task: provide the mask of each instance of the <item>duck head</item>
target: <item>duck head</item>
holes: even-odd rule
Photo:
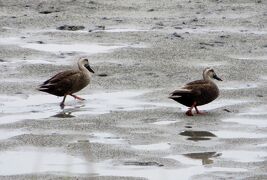
[[[206,68],[203,72],[203,76],[204,80],[213,79],[215,79],[219,81],[222,81],[222,79],[217,76],[215,72],[212,68]]]
[[[94,73],[94,70],[90,67],[88,59],[84,58],[81,58],[79,61],[79,67],[82,66],[83,66],[89,71],[92,73]]]

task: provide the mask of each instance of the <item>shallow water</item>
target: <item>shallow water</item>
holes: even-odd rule
[[[58,150],[51,148],[37,148],[25,147],[20,150],[12,150],[0,152],[0,175],[6,175],[27,174],[32,173],[55,172],[63,172],[69,174],[89,173],[92,172],[91,168],[89,163],[82,159],[62,153],[58,152]]]
[[[259,83],[251,82],[240,82],[234,81],[230,81],[226,83],[224,84],[226,85],[221,86],[220,89],[227,90],[235,90],[246,89],[257,88],[259,85]]]
[[[3,140],[5,140],[13,137],[16,136],[20,135],[25,134],[25,131],[21,129],[15,129],[17,130],[11,129],[1,129],[0,132],[0,141]]]
[[[165,157],[168,158],[173,159],[180,162],[181,163],[189,165],[201,165],[212,164],[215,158],[221,155],[215,152],[200,152],[198,153],[190,153],[179,155],[172,155]]]
[[[223,151],[222,154],[221,158],[225,159],[226,160],[230,160],[238,162],[258,162],[263,161],[265,160],[267,156],[267,152],[265,151],[254,151],[236,150],[231,150],[227,151]]]
[[[184,131],[180,133],[180,135],[188,137],[187,138],[187,140],[196,141],[202,141],[209,140],[215,137],[216,137],[216,135],[208,131],[199,131],[187,130],[189,131]]]
[[[208,104],[201,106],[198,107],[199,110],[205,110],[203,111],[209,110],[207,111],[229,106],[241,104],[250,102],[249,100],[231,99],[225,99],[219,98],[221,99],[218,99]],[[181,106],[182,110],[185,111],[188,109],[188,108],[182,105],[178,104],[178,106]]]
[[[197,27],[195,28],[190,28],[176,29],[175,31],[178,33],[182,33],[199,34],[215,33],[219,33],[223,32],[226,33],[243,34],[255,34],[260,35],[267,34],[267,31],[263,29],[264,30],[247,29],[249,28],[243,27],[245,28],[239,27]]]
[[[267,115],[267,105],[263,104],[259,105],[255,106],[257,107],[251,107],[240,113],[238,114],[241,115]]]
[[[230,139],[235,138],[266,138],[267,136],[267,134],[264,134],[255,132],[251,132],[237,131],[230,131],[226,130],[224,131],[213,131],[214,135],[215,133],[218,138]]]
[[[50,52],[54,53],[61,52],[83,52],[87,54],[106,53],[116,49],[125,47],[129,47],[131,45],[125,44],[118,44],[114,45],[110,44],[106,44],[82,43],[74,43],[70,44],[66,43],[41,43],[41,44],[37,42],[26,42],[23,40],[19,38],[14,37],[10,37],[8,38],[0,38],[0,44],[3,45],[14,45],[19,46],[23,48],[33,49],[34,50]]]
[[[141,177],[148,178],[146,179],[153,180],[160,180],[164,179],[173,180],[177,180],[177,176],[180,179],[189,179],[195,175],[203,174],[211,172],[218,172],[222,171],[231,172],[242,172],[246,171],[246,169],[238,168],[231,168],[211,167],[197,166],[182,168],[173,169],[175,168],[154,167],[151,167],[141,168],[137,166],[116,166],[104,167],[102,166],[101,168],[97,168],[100,175],[112,176]]]
[[[156,144],[137,145],[132,145],[131,147],[138,150],[154,151],[163,151],[163,150],[165,151],[169,149],[170,149],[171,145],[168,143],[158,143]]]
[[[59,104],[62,99],[55,96],[49,95],[40,95],[42,94],[28,96],[24,95],[12,96],[0,95],[1,104],[2,108],[2,113],[0,116],[0,124],[12,123],[28,119],[42,119],[47,118],[52,116],[60,118],[69,118],[80,115],[85,114],[90,114],[92,115],[109,113],[112,111],[129,111],[158,108],[165,106],[172,106],[172,104],[164,103],[157,103],[149,102],[139,97],[150,91],[148,90],[127,90],[123,91],[107,92],[102,92],[94,93],[90,95],[81,96],[89,101],[81,101],[75,100],[71,97],[67,97],[65,104],[64,110],[61,110]]]
[[[267,119],[265,118],[256,118],[240,117],[234,117],[232,118],[224,119],[221,121],[228,122],[232,122],[240,124],[249,125],[261,127],[267,127]]]
[[[106,43],[73,43],[69,44],[69,42],[47,43],[43,43],[22,39],[18,37],[7,37],[5,38],[0,38],[0,45],[13,45],[18,46],[22,48],[25,48],[40,51],[48,52],[57,54],[66,53],[78,53],[81,55],[90,55],[100,53],[109,53],[117,49],[124,48],[144,48],[147,46],[143,44],[130,44],[122,43],[118,44]],[[32,59],[34,60],[26,60],[20,61],[20,63],[39,64],[50,64],[52,63],[56,65],[60,63],[61,62],[54,59],[44,60],[36,59]],[[17,64],[17,60],[12,61],[8,62],[9,64],[13,62]]]
[[[116,32],[114,33],[118,32],[116,33],[131,32],[144,32],[149,31],[151,30],[142,29],[128,28],[109,28],[111,29],[102,30],[105,32],[112,32],[110,33]]]
[[[230,55],[232,56],[228,56],[231,58],[241,60],[247,60],[256,61],[254,60],[259,61],[266,61],[267,60],[267,56],[257,56],[245,55],[247,56],[241,55]]]
[[[116,28],[108,27],[104,29],[102,29],[95,27],[97,28],[91,28],[90,31],[92,32],[89,32],[89,30],[82,30],[72,31],[62,30],[54,29],[36,30],[31,30],[26,32],[33,33],[45,33],[49,32],[62,33],[66,34],[71,33],[76,34],[80,33],[84,33],[89,34],[93,32],[107,32],[114,33],[119,32],[117,33],[132,32],[142,32],[151,31],[151,30],[139,28],[140,27],[132,28]]]
[[[116,136],[116,135],[109,133],[99,132],[95,132],[97,133],[90,134],[89,142],[92,143],[109,144],[124,144],[126,143],[124,139],[121,138]]]
[[[34,50],[51,52],[55,53],[60,52],[83,52],[87,54],[106,53],[111,51],[112,50],[124,47],[128,47],[126,46],[120,45],[112,46],[108,46],[96,44],[42,44],[32,43],[28,43],[26,44],[21,44],[20,46],[24,48],[34,49]]]
[[[87,174],[103,176],[115,176],[142,177],[155,180],[162,179],[163,177],[171,180],[179,178],[187,179],[195,175],[200,174],[211,172],[221,171],[234,172],[241,172],[246,171],[245,169],[237,168],[206,167],[197,165],[195,166],[183,168],[168,168],[153,166],[142,167],[134,165],[126,165],[115,164],[110,160],[108,160],[96,163],[92,162],[88,162],[78,157],[76,157],[60,152],[56,149],[52,148],[43,148],[23,147],[22,149],[16,150],[0,152],[0,175],[14,175],[18,174],[41,173],[50,173],[54,174],[65,173],[71,176],[79,174]]]
[[[158,121],[151,124],[160,125],[168,125],[173,124],[179,121]]]

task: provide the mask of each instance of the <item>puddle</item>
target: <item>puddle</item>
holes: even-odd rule
[[[0,132],[0,140],[5,140],[13,137],[16,136],[20,135],[25,134],[25,132],[19,129],[14,129],[16,130],[12,129],[9,130],[5,129],[1,129]]]
[[[132,90],[124,90],[126,91],[106,92],[101,92],[95,93],[88,95],[80,95],[89,101],[81,101],[75,100],[71,97],[67,97],[66,102],[65,110],[61,110],[59,104],[63,98],[61,97],[59,98],[55,96],[49,95],[29,95],[31,96],[24,95],[12,96],[0,95],[0,105],[1,107],[0,124],[12,123],[23,120],[30,119],[42,119],[47,118],[51,116],[61,118],[71,118],[80,115],[85,114],[89,114],[93,115],[109,113],[113,111],[131,111],[149,109],[157,108],[170,105],[169,104],[148,102],[140,98],[137,98],[151,91],[146,90],[140,91]]]
[[[98,173],[102,176],[114,176],[135,177],[141,177],[145,178],[149,180],[159,180],[166,179],[170,180],[185,179],[189,179],[196,175],[208,173],[213,172],[243,172],[247,171],[246,169],[238,168],[231,168],[211,167],[197,166],[185,168],[180,168],[174,169],[161,167],[153,166],[146,166],[148,167],[132,165],[131,167],[130,165],[124,166],[120,165],[116,166],[112,166],[111,164],[107,164],[103,165],[103,164],[95,168]]]
[[[183,155],[186,157],[188,157],[192,159],[193,160],[200,160],[202,164],[202,165],[211,164],[213,163],[213,159],[211,158],[215,158],[222,155],[220,153],[212,152],[203,152],[201,153],[188,153]]]
[[[89,142],[92,143],[109,144],[125,144],[125,140],[121,138],[114,135],[115,134],[107,133],[100,132],[98,133],[94,133],[90,135]]]
[[[234,151],[223,151],[222,154],[221,158],[223,159],[227,159],[238,162],[260,162],[265,160],[267,156],[267,152],[265,151],[246,151],[240,150],[242,151],[236,150],[237,151],[232,150]]]
[[[215,100],[208,104],[201,106],[199,106],[199,109],[202,110],[212,110],[228,106],[230,106],[240,104],[246,103],[250,102],[245,100],[229,99],[218,99],[216,100]],[[187,107],[183,106],[181,106],[181,107],[183,111],[187,111],[188,109]]]
[[[261,147],[267,147],[267,143],[263,143],[265,144],[259,144],[256,146]]]
[[[93,173],[89,163],[82,159],[63,153],[58,152],[54,149],[50,149],[46,148],[47,149],[29,148],[27,147],[22,150],[15,151],[9,150],[11,151],[0,152],[0,175],[13,175],[24,174],[37,173],[54,172],[59,173],[57,172],[62,172],[71,174],[88,173]]]
[[[166,157],[166,158],[173,159],[180,162],[180,163],[190,165],[201,165],[212,164],[213,162],[213,158],[220,156],[222,154],[219,154],[215,152],[203,152],[199,153],[191,153],[180,155],[171,155]]]
[[[110,176],[141,177],[153,180],[160,180],[165,179],[172,180],[176,180],[178,177],[182,179],[188,179],[195,175],[207,173],[220,171],[227,172],[243,172],[247,170],[238,168],[204,167],[205,166],[196,166],[185,168],[181,168],[175,169],[165,168],[160,164],[156,163],[138,163],[130,162],[123,165],[118,165],[114,164],[111,160],[104,161],[96,163],[90,163],[83,159],[59,152],[55,149],[51,148],[47,148],[43,149],[23,147],[23,150],[19,150],[15,151],[11,150],[2,152],[0,152],[0,175],[13,175],[39,173],[65,174],[70,176],[72,175],[76,176],[79,174],[89,174],[92,176],[100,175],[98,176]]]
[[[3,45],[14,45],[19,46],[23,48],[26,48],[41,51],[49,52],[53,53],[66,52],[76,52],[90,54],[102,53],[106,53],[111,52],[111,51],[116,49],[128,47],[139,48],[144,48],[145,46],[144,45],[134,44],[131,45],[127,44],[116,44],[104,43],[100,44],[92,43],[72,43],[70,44],[66,43],[58,44],[50,43],[50,44],[34,42],[25,42],[19,38],[14,37],[10,37],[8,38],[0,38],[0,44]]]
[[[180,33],[200,34],[215,33],[223,33],[221,32],[228,33],[245,34],[253,34],[262,35],[267,34],[267,31],[263,30],[262,31],[258,30],[244,28],[240,27],[241,28],[227,27],[210,27],[212,28],[206,27],[198,27],[196,28],[189,28],[175,29],[175,32]]]
[[[1,103],[1,107],[0,124],[12,123],[23,120],[28,119],[35,119],[46,118],[51,116],[54,115],[58,108],[56,108],[56,104],[58,103],[59,99],[54,99],[48,96],[37,95],[27,96],[23,95],[13,96],[7,96],[1,95],[0,98]],[[50,102],[50,105],[45,104]]]
[[[125,166],[158,166],[159,167],[164,166],[164,165],[154,161],[143,162],[135,161],[127,161],[123,163]]]
[[[69,44],[66,43],[62,44],[42,44],[34,42],[30,43],[25,42],[20,39],[20,38],[11,37],[9,38],[1,38],[0,40],[0,44],[5,45],[14,45],[19,46],[23,48],[34,49],[34,50],[50,52],[54,53],[61,52],[83,52],[88,54],[105,53],[106,53],[112,50],[124,47],[127,47],[127,45],[118,45],[102,44],[92,44],[94,43],[86,44],[79,44],[75,43]]]
[[[223,66],[229,64],[225,61],[216,61],[214,62],[204,62],[206,63],[200,62],[196,63],[196,65],[204,68],[209,67]]]
[[[262,78],[260,79],[267,80],[267,76],[263,75],[259,77]]]
[[[267,127],[267,119],[265,118],[266,119],[258,118],[251,118],[243,117],[245,118],[240,117],[236,117],[236,118],[223,119],[222,121],[227,122],[233,122],[241,124],[250,125],[252,125],[260,127]]]
[[[120,45],[114,46],[108,46],[96,44],[74,44],[76,43],[70,44],[43,44],[31,43],[27,43],[25,44],[19,44],[20,47],[25,48],[34,49],[34,50],[51,52],[55,53],[60,52],[83,52],[88,54],[107,53],[113,50],[120,48],[127,47],[127,46]]]
[[[258,83],[248,82],[239,83],[241,82],[230,81],[232,82],[227,82],[224,86],[220,87],[220,89],[225,90],[232,90],[247,89],[256,88],[258,87]]]
[[[216,134],[217,137],[222,138],[228,139],[235,138],[266,138],[267,136],[267,134],[255,133],[254,131],[253,133],[247,132],[230,131],[229,131],[215,131],[212,133]]]
[[[187,139],[187,140],[198,141],[209,140],[213,137],[216,137],[216,135],[208,131],[184,131],[180,133],[180,135],[189,137]]]
[[[158,121],[150,124],[161,125],[166,125],[173,124],[179,121]]]
[[[71,111],[67,112],[69,111],[64,111],[63,109],[63,111],[58,113],[55,115],[54,115],[50,117],[64,118],[71,118],[75,117],[74,114],[73,116]]]
[[[159,144],[155,144],[141,145],[132,145],[131,147],[138,150],[154,151],[156,151],[169,150],[171,146],[169,143],[157,143]]]
[[[64,31],[56,29],[37,30],[32,31],[28,31],[28,32],[33,33],[45,33],[49,32],[64,33],[64,34],[69,33],[75,34],[79,33],[83,33],[90,34],[92,32],[104,32],[115,33],[132,32],[139,32],[154,31],[152,30],[136,28],[107,28],[103,29],[99,28],[95,27],[97,28],[92,28],[89,30],[84,30],[68,31]]]
[[[41,60],[35,59],[33,60],[25,60],[21,61],[24,63],[31,64],[55,64],[46,60]]]
[[[263,104],[265,105],[257,105],[257,107],[252,107],[248,109],[244,112],[239,113],[239,115],[267,115],[267,105]]]
[[[125,32],[146,32],[151,30],[140,29],[130,28],[115,28],[113,29],[107,29],[102,31],[107,32],[118,33]]]
[[[267,56],[255,56],[245,55],[247,56],[241,55],[230,55],[232,56],[228,56],[231,58],[241,60],[254,60],[252,61],[256,60],[261,61],[266,61],[267,60]]]

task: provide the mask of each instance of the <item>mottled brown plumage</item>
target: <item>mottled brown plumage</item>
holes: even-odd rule
[[[177,102],[189,107],[189,109],[186,113],[187,115],[192,116],[192,109],[195,108],[197,113],[200,114],[199,109],[198,111],[197,106],[200,106],[208,103],[212,101],[218,97],[219,95],[219,90],[217,86],[212,80],[212,78],[217,80],[222,81],[216,74],[213,69],[209,68],[206,68],[203,72],[203,78],[202,80],[198,80],[188,83],[184,86],[179,89],[174,91],[170,94],[169,98],[174,100]]]
[[[73,94],[79,91],[85,87],[90,83],[90,76],[89,71],[93,73],[94,73],[89,64],[88,59],[82,58],[78,60],[78,70],[69,70],[61,72],[57,74],[40,85],[41,86],[37,89],[40,91],[46,92],[53,95],[60,96],[64,96],[63,100],[60,104],[60,105],[63,109],[64,105],[65,99],[67,95],[73,96],[75,98],[81,100],[85,100]]]

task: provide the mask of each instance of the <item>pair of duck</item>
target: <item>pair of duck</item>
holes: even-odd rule
[[[189,116],[193,116],[192,110],[195,108],[197,114],[202,114],[197,107],[208,103],[216,99],[219,95],[219,90],[217,86],[212,79],[216,79],[217,80],[222,81],[216,74],[212,68],[206,68],[203,72],[203,79],[194,81],[187,84],[179,89],[174,91],[170,94],[169,98],[190,108],[188,110],[185,114]],[[60,104],[61,108],[64,108],[64,104],[67,94],[79,100],[84,100],[84,99],[73,94],[87,86],[90,82],[91,77],[89,72],[94,73],[93,69],[90,67],[88,59],[84,58],[80,58],[78,61],[78,70],[69,70],[61,72],[57,74],[51,78],[45,81],[38,89],[40,91],[46,92],[53,95],[59,96],[63,96],[63,100]]]

